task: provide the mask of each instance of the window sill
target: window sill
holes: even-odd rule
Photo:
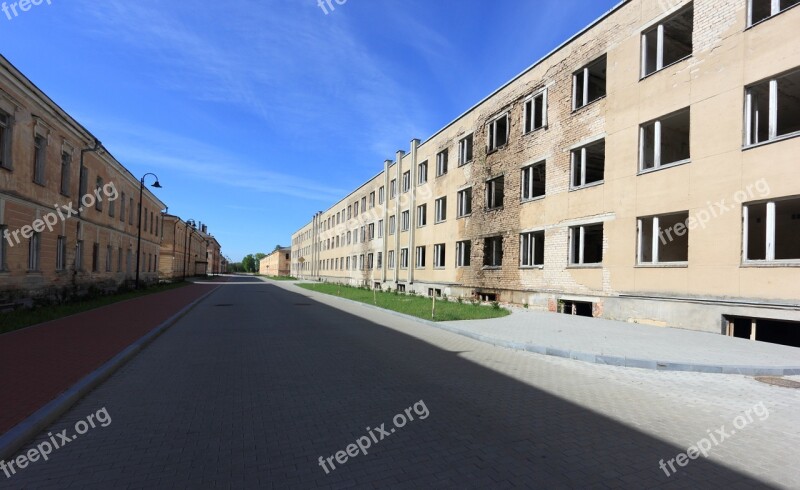
[[[640,77],[640,82],[666,70],[666,69],[676,65],[693,57],[693,53],[688,55],[669,64],[665,66],[660,69],[647,74]]]
[[[445,270],[445,266],[434,266],[433,270]]]
[[[523,132],[523,136],[526,136],[531,135],[538,132],[547,130],[549,126],[545,125],[537,128],[535,128],[526,132]]]
[[[520,203],[523,204],[539,201],[541,201],[545,199],[546,195],[541,195],[543,196],[538,196],[531,198],[525,198],[521,199]]]
[[[570,187],[570,192],[577,191],[590,188],[599,186],[604,184],[604,180],[590,183],[577,187]]]
[[[761,261],[754,261],[752,260],[744,261],[741,265],[742,268],[765,268],[788,267],[800,267],[800,259],[789,259],[787,260]]]
[[[4,165],[0,165],[0,170],[5,170],[11,172],[13,172],[13,167],[9,167]]]
[[[604,264],[600,263],[594,263],[590,264],[569,264],[566,269],[602,269]]]
[[[446,223],[447,220],[440,220],[433,223],[436,225]]]
[[[637,175],[643,175],[675,167],[681,166],[686,164],[691,163],[691,159],[685,159],[687,160],[682,160],[661,165],[660,166],[647,169],[640,169]]]
[[[508,147],[508,143],[504,144],[506,145],[499,146],[493,149],[488,149],[487,147],[487,151],[486,155],[488,156],[498,152]]]
[[[538,265],[528,266],[522,265],[524,266],[520,266],[520,270],[542,270],[544,269],[544,265]]]
[[[498,206],[496,207],[488,207],[484,208],[484,212],[488,213],[493,212],[499,211],[503,210],[504,206]]]
[[[635,268],[642,269],[652,269],[675,268],[688,268],[689,264],[688,262],[664,262],[660,263],[640,263],[635,265]]]
[[[502,266],[484,266],[483,265],[482,270],[493,271],[502,270]]]
[[[462,215],[457,217],[457,219],[462,219],[471,217],[472,213],[470,213],[468,214]]]
[[[574,108],[570,114],[574,115],[579,112],[585,108],[590,106],[597,102],[606,98],[607,94],[590,101],[587,103],[580,107]]]
[[[745,151],[756,148],[769,145],[774,143],[778,143],[787,140],[795,138],[800,137],[800,130],[789,134],[779,136],[773,139],[756,143],[743,145],[742,151]]]
[[[473,161],[474,160],[469,160],[469,161],[457,164],[459,168],[467,165],[472,163]]]

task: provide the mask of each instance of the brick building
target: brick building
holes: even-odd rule
[[[135,277],[140,182],[105,149],[89,131],[78,123],[4,58],[0,56],[0,236],[0,303],[18,302],[27,303],[34,296],[46,296],[55,299],[81,294],[93,286],[103,290],[110,290]],[[140,267],[140,279],[146,283],[158,280],[161,211],[166,205],[146,188],[143,201]]]
[[[291,275],[291,247],[282,247],[276,249],[260,261],[259,266],[259,274],[270,276],[282,276],[286,277]]]
[[[328,209],[317,214],[292,237],[292,274],[300,277],[525,304],[538,308],[643,323],[676,326],[800,346],[800,218],[800,181],[796,158],[800,151],[800,44],[796,32],[800,19],[799,1],[741,0],[626,0],[435,134],[386,161],[381,172]]]
[[[159,265],[159,277],[163,280],[181,279],[185,277],[202,276],[214,273],[220,273],[220,246],[216,239],[208,234],[207,225],[194,223],[191,219],[187,222],[175,215],[163,214],[163,237]]]

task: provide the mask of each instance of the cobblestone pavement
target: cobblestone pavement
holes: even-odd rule
[[[215,292],[48,430],[54,434],[66,429],[71,435],[77,422],[105,407],[113,422],[107,427],[99,426],[8,478],[0,471],[1,488],[384,488],[645,488],[649,487],[708,488],[800,487],[797,450],[800,439],[800,391],[769,386],[743,376],[653,371],[597,365],[500,348],[334,298],[250,279],[239,279]],[[727,436],[717,435],[707,457],[682,460],[678,455],[721,429]],[[372,447],[341,464],[335,457],[358,440]],[[686,464],[669,478],[659,464],[677,457]],[[395,427],[396,415],[403,413],[405,427]],[[51,439],[46,432],[28,448]],[[332,458],[325,471],[318,458]],[[736,419],[750,409],[750,419]]]

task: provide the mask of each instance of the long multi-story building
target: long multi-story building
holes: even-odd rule
[[[317,214],[292,237],[292,274],[302,278],[363,284],[427,294],[473,297],[527,305],[536,308],[657,325],[669,325],[800,346],[800,173],[800,39],[795,35],[800,22],[799,1],[743,0],[626,0],[423,142],[413,139],[408,153],[401,151],[385,162],[381,172],[328,209]]]
[[[132,174],[103,147],[95,137],[62,109],[4,58],[0,55],[0,237],[0,304],[26,304],[35,296],[47,296],[55,300],[84,292],[91,287],[109,290],[135,278],[137,262],[137,227],[139,223],[140,180]],[[146,283],[157,280],[159,255],[162,201],[147,189],[143,193],[141,221],[141,254],[138,261],[140,280]]]

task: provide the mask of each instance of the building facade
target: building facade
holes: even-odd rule
[[[215,260],[219,260],[219,246],[215,239],[207,234],[207,228],[203,224],[198,225],[190,220],[188,222],[175,215],[163,214],[163,239],[161,243],[161,249],[159,265],[159,279],[164,280],[180,280],[187,277],[202,276],[211,273],[210,265]]]
[[[800,302],[800,178],[797,161],[800,148],[800,44],[795,32],[800,22],[800,3],[763,0],[626,0],[425,141],[412,140],[408,153],[399,151],[376,176],[302,227],[292,237],[292,273],[299,277],[524,304],[531,307],[648,324],[675,326],[800,346]]]
[[[286,277],[291,275],[291,255],[292,249],[289,247],[282,247],[275,250],[261,260],[259,264],[259,274],[269,276],[281,276]]]
[[[28,303],[35,297],[45,296],[55,300],[82,294],[92,287],[110,291],[135,277],[138,263],[141,282],[157,281],[158,271],[162,202],[147,189],[143,195],[141,221],[141,256],[136,257],[140,182],[105,149],[93,135],[65,112],[4,58],[0,56],[0,236],[0,303]]]

